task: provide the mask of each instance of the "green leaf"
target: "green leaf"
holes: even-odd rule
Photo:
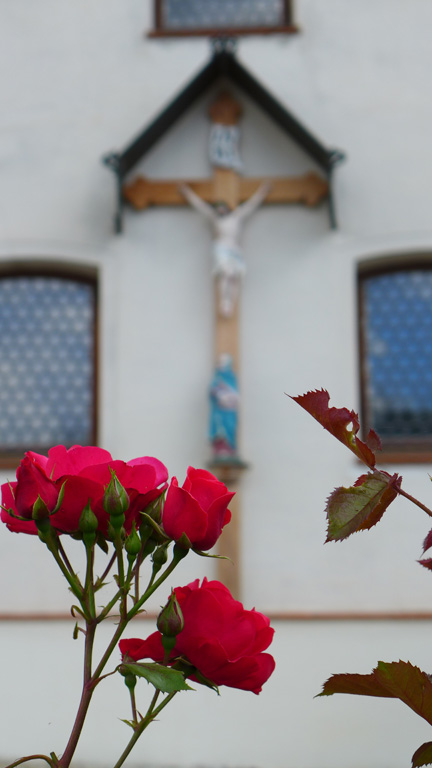
[[[432,763],[432,742],[427,742],[420,746],[416,751],[412,757],[412,768],[420,768],[420,766],[428,765]]]
[[[216,554],[211,554],[207,552],[201,550],[195,549],[193,549],[193,552],[198,555],[202,557],[225,560],[228,561],[232,562],[231,558],[224,556]]]
[[[341,674],[332,676],[324,685],[323,690],[319,696],[343,693],[391,698],[399,699],[425,720],[432,725],[432,683],[428,675],[408,662],[399,661],[390,663],[378,662],[377,668],[369,675],[349,674]]]
[[[180,656],[176,660],[172,668],[179,670],[187,677],[193,676],[195,681],[211,689],[220,695],[218,686],[214,682],[207,678],[195,667],[184,657]]]
[[[143,519],[148,525],[152,527],[153,531],[157,534],[158,540],[162,543],[171,541],[170,539],[165,533],[161,527],[156,521],[145,512],[140,512]]]
[[[220,695],[218,686],[199,672],[197,669],[194,673],[194,677],[198,683],[199,683],[211,689],[217,693],[217,695]]]
[[[120,670],[122,674],[132,674],[144,678],[158,690],[164,693],[170,693],[183,690],[193,690],[185,681],[183,674],[179,671],[153,662],[147,663],[130,663],[122,664]]]
[[[335,489],[327,501],[326,510],[328,522],[327,541],[343,540],[355,532],[368,529],[377,524],[391,502],[396,498],[401,479],[397,474],[391,476],[387,473],[382,471],[375,471],[360,477],[352,487],[346,488],[342,487]]]

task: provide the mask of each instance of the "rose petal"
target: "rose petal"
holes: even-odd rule
[[[179,488],[176,478],[173,478],[166,497],[162,519],[164,530],[169,537],[176,541],[181,538],[183,532],[187,536],[192,543],[197,540],[201,539],[205,534],[207,529],[207,515],[201,508],[196,500],[186,491],[182,488]]]
[[[83,446],[76,445],[67,450],[64,446],[60,445],[50,449],[48,453],[49,458],[46,469],[48,475],[55,480],[65,475],[75,475],[90,465],[105,464],[112,460],[111,454],[107,451],[98,447],[92,446]]]

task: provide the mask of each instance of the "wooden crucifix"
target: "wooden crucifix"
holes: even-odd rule
[[[211,130],[210,135],[210,161],[213,167],[213,177],[202,180],[150,180],[140,176],[123,188],[124,198],[139,211],[154,205],[191,205],[210,222],[213,230],[213,273],[215,277],[215,301],[216,313],[215,336],[215,373],[211,388],[211,414],[210,437],[213,453],[210,467],[215,474],[232,489],[236,489],[242,470],[246,465],[238,454],[237,428],[238,406],[239,401],[236,374],[239,368],[239,289],[245,266],[241,246],[241,237],[245,220],[263,203],[302,203],[313,207],[328,195],[328,184],[314,172],[297,177],[262,179],[241,176],[242,165],[239,153],[239,121],[242,112],[241,105],[229,94],[223,91],[210,107]],[[224,530],[219,544],[220,552],[231,559],[218,561],[219,577],[236,597],[240,596],[240,502],[238,491],[231,504],[232,521]]]

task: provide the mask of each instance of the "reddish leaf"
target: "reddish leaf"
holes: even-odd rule
[[[430,558],[426,559],[418,560],[417,562],[427,569],[432,570],[432,559]]]
[[[412,768],[420,768],[421,766],[428,765],[432,763],[432,742],[426,742],[416,751],[412,757]]]
[[[402,479],[397,475],[390,476],[385,472],[375,471],[359,477],[354,486],[349,488],[339,487],[331,494],[327,502],[326,510],[328,522],[327,541],[343,540],[353,533],[362,530],[369,529],[378,523],[387,508],[397,495],[397,491]]]
[[[327,680],[323,687],[323,691],[317,696],[326,696],[338,693],[361,695],[366,695],[370,696],[392,698],[388,693],[376,679],[373,671],[370,675],[352,674],[338,674],[334,675]]]
[[[320,695],[331,695],[335,693],[344,693],[394,698],[401,700],[415,712],[432,725],[432,683],[428,675],[408,662],[399,661],[391,663],[379,662],[377,667],[370,675],[334,675],[326,682]]]
[[[414,711],[432,725],[432,683],[429,676],[417,667],[412,665],[408,662],[399,661],[391,663],[378,662],[378,666],[375,672],[380,683],[396,698],[398,698]]]
[[[432,545],[432,530],[431,530],[426,537],[423,543],[423,553],[427,551]]]
[[[310,391],[303,395],[291,398],[313,416],[323,427],[344,444],[362,461],[372,469],[376,462],[374,451],[381,448],[381,443],[377,434],[372,429],[368,435],[365,443],[356,437],[360,427],[359,423],[358,414],[345,408],[340,409],[333,407],[329,408],[330,394],[325,390]]]

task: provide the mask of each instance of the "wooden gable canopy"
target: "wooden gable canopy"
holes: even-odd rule
[[[115,232],[120,233],[123,227],[123,210],[124,206],[123,185],[126,176],[185,112],[189,107],[221,78],[230,81],[249,96],[288,135],[319,165],[327,179],[329,188],[328,196],[330,225],[336,228],[336,219],[332,187],[332,175],[334,167],[344,158],[344,153],[335,149],[328,149],[288,110],[236,59],[234,51],[227,46],[215,46],[214,54],[208,63],[153,121],[121,152],[110,152],[103,157],[103,162],[115,173],[117,182],[117,209],[115,215]]]

